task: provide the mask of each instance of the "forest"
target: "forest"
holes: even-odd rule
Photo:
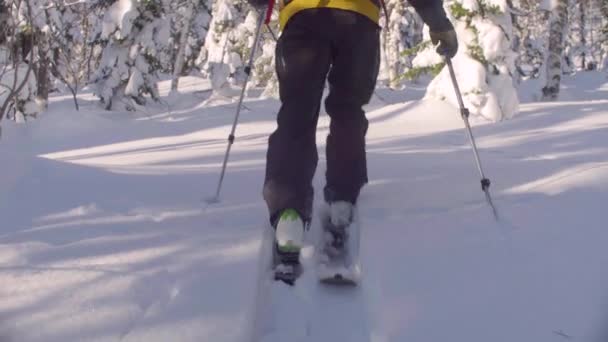
[[[134,110],[155,101],[161,101],[157,87],[158,80],[172,79],[172,89],[177,89],[180,76],[197,75],[211,81],[214,93],[221,94],[231,87],[241,85],[245,78],[245,65],[251,49],[259,13],[244,0],[2,0],[0,6],[0,119],[25,121],[44,113],[50,93],[72,94],[75,108],[79,107],[78,94],[84,89],[91,91],[105,110]],[[608,62],[608,1],[602,0],[447,0],[444,5],[457,29],[461,47],[459,67],[474,70],[466,96],[473,112],[494,120],[509,118],[517,111],[516,89],[523,80],[538,79],[538,99],[555,99],[559,96],[561,76],[581,72],[605,72]],[[387,0],[388,17],[381,19],[382,57],[379,85],[399,90],[411,82],[436,75],[444,64],[433,50],[421,19],[405,0]],[[257,51],[250,86],[263,88],[262,97],[277,97],[278,86],[274,70],[274,47],[279,33],[275,18],[264,30],[261,46]],[[479,95],[490,99],[479,101]]]

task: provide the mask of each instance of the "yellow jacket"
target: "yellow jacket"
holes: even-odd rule
[[[284,28],[289,19],[302,10],[313,8],[333,8],[352,11],[359,13],[367,17],[376,23],[379,23],[380,9],[372,0],[292,0],[287,2],[284,0],[279,0],[279,5],[280,11],[279,18],[281,31]]]

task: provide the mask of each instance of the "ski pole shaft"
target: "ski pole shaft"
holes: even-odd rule
[[[479,174],[480,174],[482,191],[485,193],[486,199],[492,209],[495,218],[498,220],[498,213],[496,208],[493,203],[489,190],[491,182],[485,175],[474,136],[470,125],[469,118],[470,112],[465,106],[459,86],[456,77],[452,62],[450,58],[445,58],[456,95],[460,110],[462,119],[463,119],[474,154]]]
[[[482,178],[484,179],[486,178],[482,167],[478,152],[477,147],[468,118],[470,114],[468,109],[465,107],[459,86],[456,80],[456,78],[452,63],[450,59],[446,59],[448,67],[452,81],[463,120],[465,124],[470,141],[475,155],[475,159],[477,164],[478,170]]]
[[[225,175],[230,152],[235,139],[235,134],[238,123],[247,86],[250,77],[254,59],[256,51],[258,47],[264,22],[267,20],[268,15],[264,16],[260,15],[259,21],[256,29],[255,38],[247,66],[245,68],[246,77],[240,94],[232,127],[230,134],[228,138],[228,142],[218,183],[215,195],[211,201],[215,202],[219,200],[221,189]],[[270,3],[268,12],[271,12],[271,9],[273,2]]]

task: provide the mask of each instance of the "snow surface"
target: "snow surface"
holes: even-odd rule
[[[214,193],[236,103],[228,98],[201,105],[210,92],[209,83],[188,77],[180,82],[180,91],[167,98],[170,82],[161,83],[161,93],[168,105],[133,113],[104,112],[83,91],[81,112],[73,111],[70,95],[51,97],[49,112],[21,126],[5,120],[0,148],[0,342],[69,341],[202,341],[225,342],[258,341],[436,342],[440,341],[499,342],[608,341],[608,296],[606,206],[608,194],[608,83],[602,74],[581,74],[564,80],[563,101],[530,104],[524,95],[519,116],[497,124],[476,121],[474,129],[486,171],[493,182],[492,193],[503,220],[497,224],[484,200],[472,154],[457,109],[442,101],[423,100],[424,89],[410,86],[403,91],[378,90],[369,110],[368,158],[370,182],[360,198],[362,283],[358,288],[340,289],[319,285],[308,271],[294,288],[269,281],[266,269],[270,238],[261,193],[267,137],[273,129],[277,100],[255,100],[256,90],[245,104],[220,202],[210,205],[202,201]],[[325,115],[319,123],[319,150],[322,157],[329,122]],[[312,267],[313,246],[306,247],[303,258],[309,272]],[[318,190],[323,186],[323,157],[314,182]],[[535,87],[522,85],[521,95]]]

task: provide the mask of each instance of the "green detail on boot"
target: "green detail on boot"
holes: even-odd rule
[[[303,229],[304,229],[302,221],[297,211],[293,209],[286,209],[282,211],[277,224],[277,245],[278,249],[281,253],[298,254],[301,249]]]
[[[300,217],[297,211],[293,209],[287,209],[282,212],[279,220],[281,221],[285,220],[286,221],[294,221],[300,219]]]

